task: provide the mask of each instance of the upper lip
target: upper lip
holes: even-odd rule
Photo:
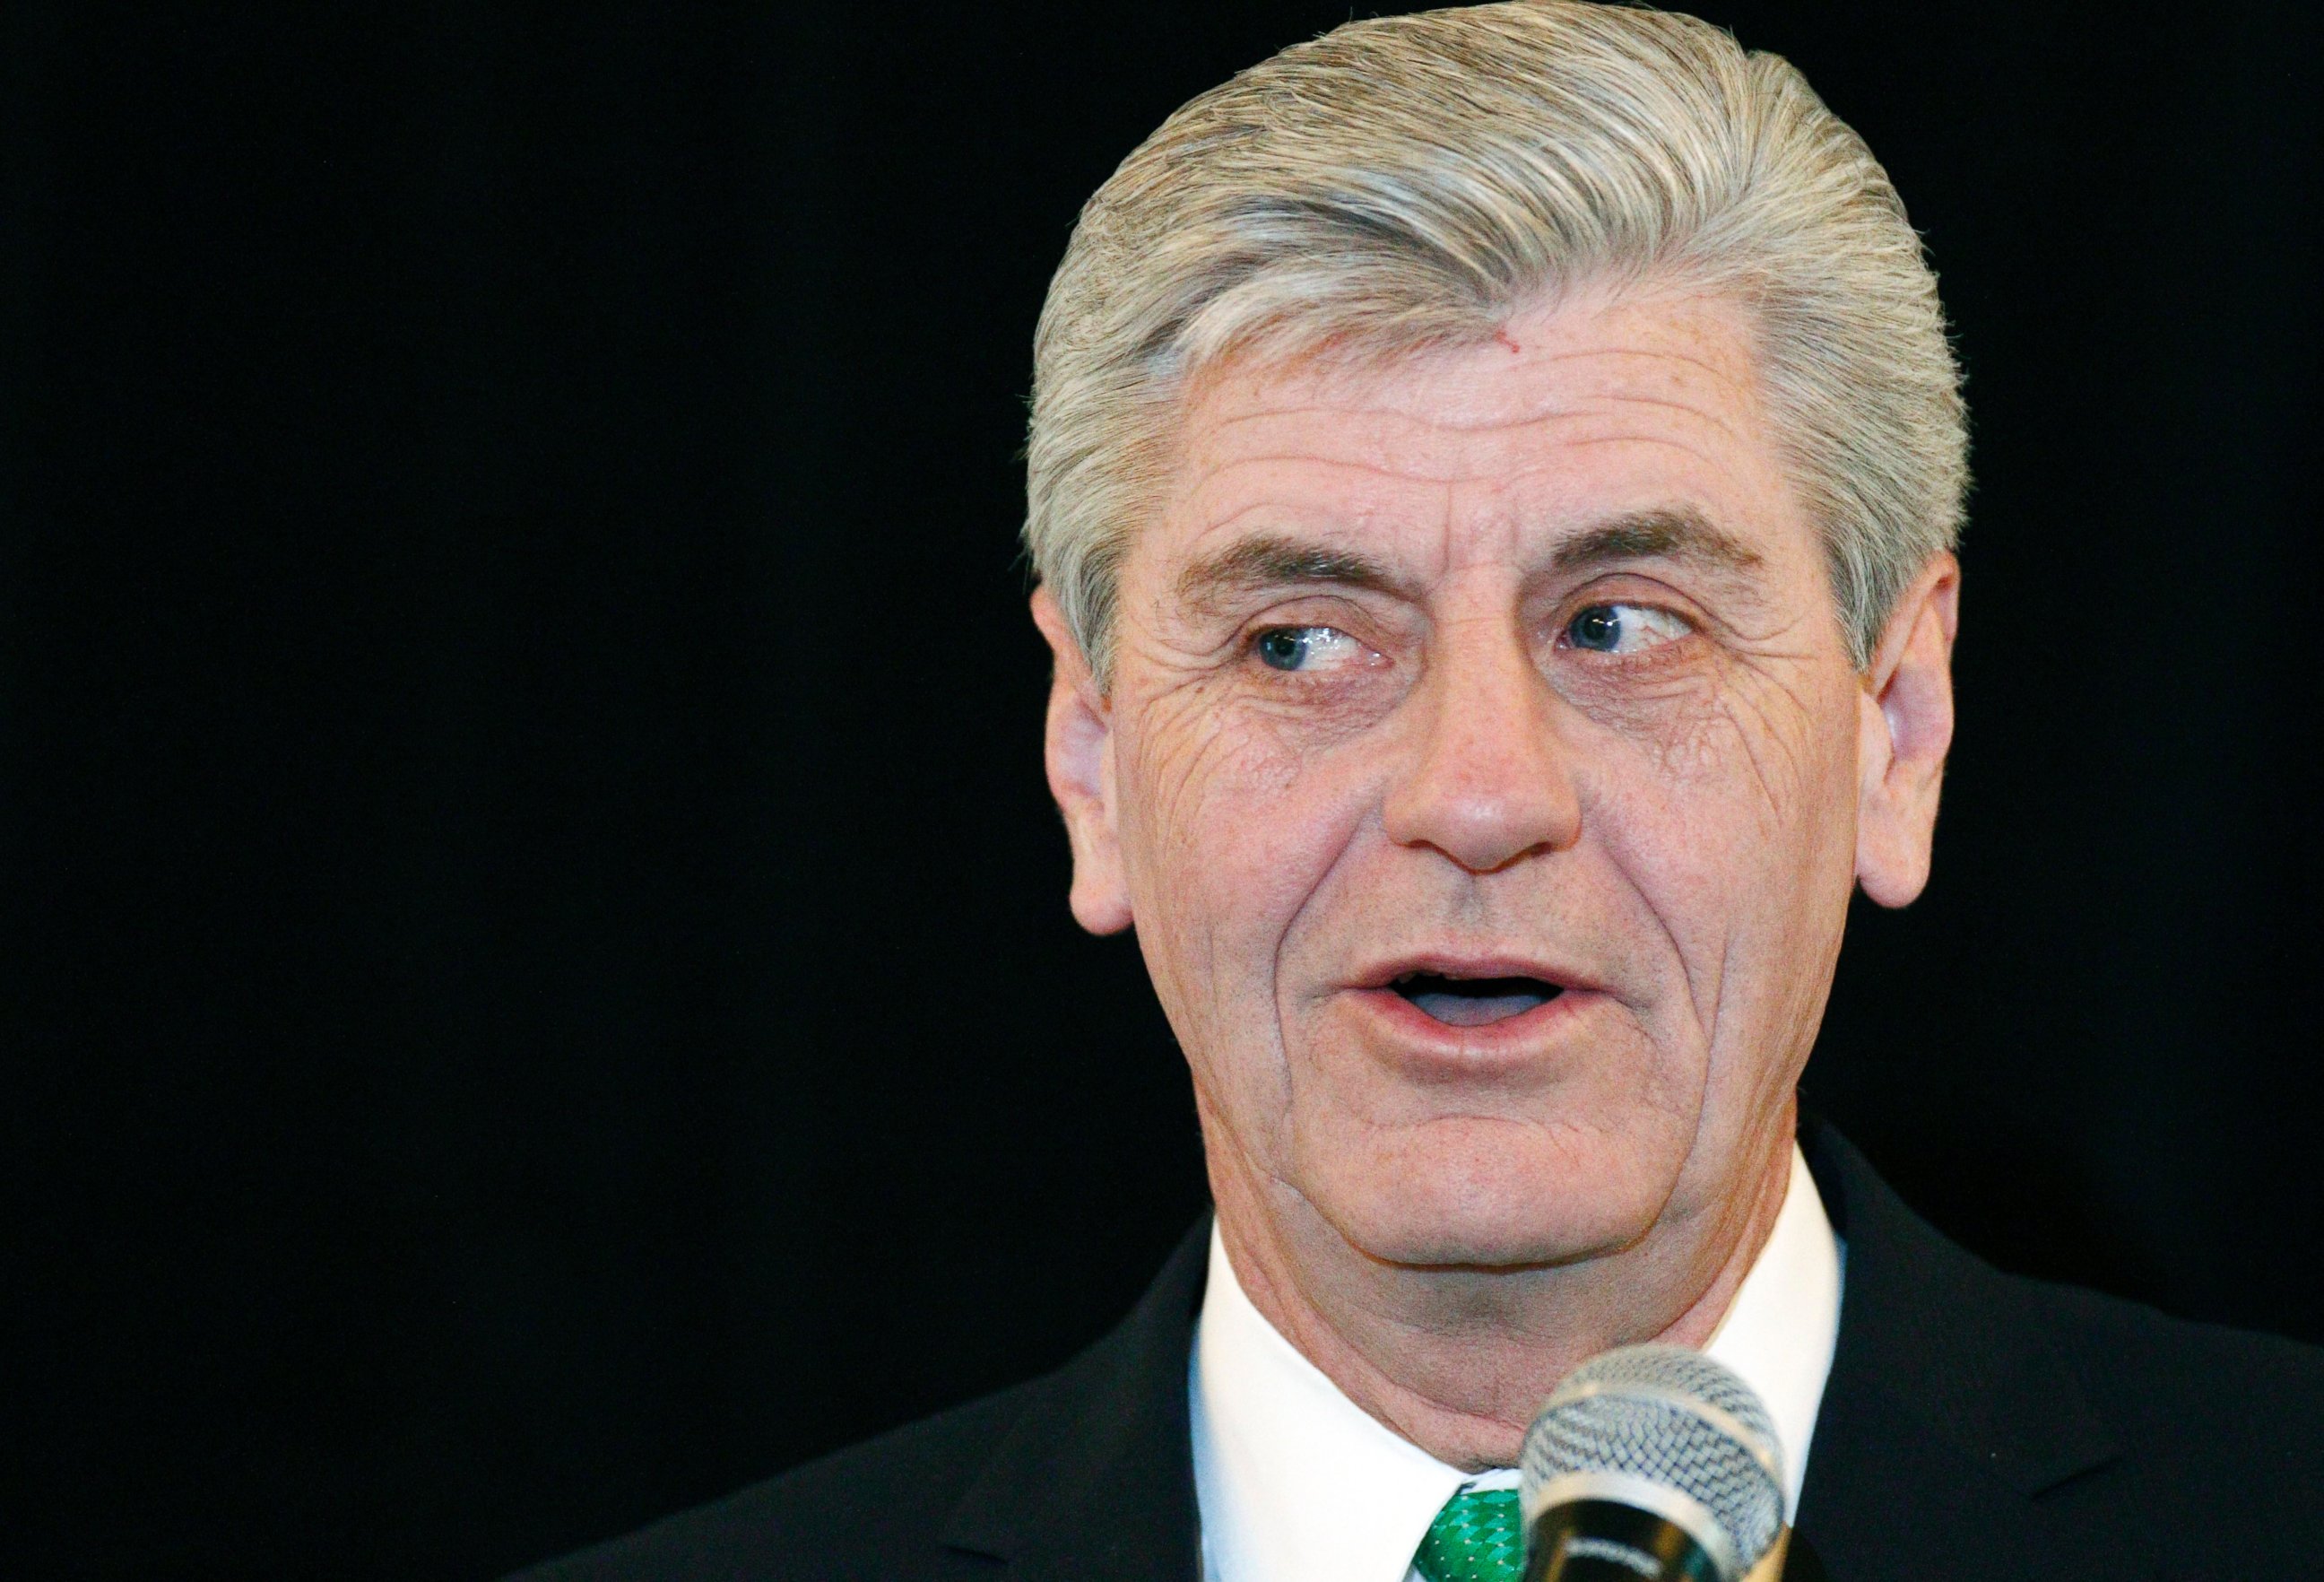
[[[1391,988],[1398,980],[1412,975],[1428,975],[1457,979],[1535,978],[1563,988],[1589,990],[1600,986],[1569,963],[1557,962],[1545,957],[1499,951],[1424,950],[1394,956],[1364,965],[1351,976],[1349,986],[1360,989]]]

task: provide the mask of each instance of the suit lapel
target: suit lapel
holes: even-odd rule
[[[1901,1582],[1956,1577],[2069,1579],[2117,1575],[2070,1501],[2044,1503],[2040,1496],[2116,1459],[2120,1452],[2049,1341],[2019,1286],[1946,1241],[1908,1210],[1849,1144],[1826,1128],[1806,1121],[1801,1138],[1828,1209],[1848,1248],[1840,1335],[1811,1453],[1798,1522],[1833,1582]]]
[[[1010,1582],[1084,1582],[1100,1577],[1132,1582],[1192,1582],[1197,1575],[1197,1517],[1192,1466],[1188,1387],[1193,1328],[1205,1280],[1208,1218],[1184,1240],[1139,1304],[1113,1333],[1036,1388],[1034,1398],[949,1518],[942,1537],[953,1548],[1009,1561]]]

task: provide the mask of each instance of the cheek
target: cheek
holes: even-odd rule
[[[1192,684],[1150,700],[1119,735],[1122,848],[1140,939],[1173,1014],[1204,1009],[1192,996],[1199,990],[1204,1003],[1231,1000],[1247,1018],[1253,996],[1272,996],[1272,967],[1280,940],[1360,827],[1366,804],[1362,785],[1341,770],[1345,758],[1261,709],[1209,697],[1206,685]]]
[[[1788,684],[1747,674],[1639,708],[1619,719],[1599,719],[1600,747],[1584,779],[1584,829],[1595,811],[1598,831],[1689,963],[1689,976],[1699,980],[1755,939],[1778,949],[1830,902],[1843,910],[1852,872],[1855,788],[1853,701],[1818,676]]]

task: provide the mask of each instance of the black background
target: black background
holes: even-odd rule
[[[1237,68],[1347,17],[1344,4],[752,8],[445,4],[128,16],[60,0],[0,9],[0,772],[5,849],[5,1569],[16,1576],[486,1577],[1053,1364],[1118,1315],[1203,1199],[1186,1082],[1130,944],[1077,936],[1037,749],[1045,671],[1013,548],[1030,326],[1079,201],[1171,106]],[[2162,10],[1765,2],[1703,9],[1798,63],[1885,158],[1930,241],[1959,329],[1978,430],[1959,739],[1932,891],[1909,913],[1858,916],[1808,1090],[1938,1224],[2008,1267],[2090,1281],[2187,1313],[2324,1338],[2314,1142],[2318,720],[2317,43],[2294,5],[2238,0]]]

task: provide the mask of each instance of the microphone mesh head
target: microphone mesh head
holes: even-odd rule
[[[1527,1432],[1520,1463],[1525,1512],[1532,1517],[1538,1491],[1553,1478],[1576,1472],[1616,1472],[1644,1478],[1690,1495],[1719,1521],[1746,1569],[1764,1554],[1780,1529],[1783,1513],[1781,1450],[1772,1420],[1755,1392],[1727,1367],[1692,1349],[1658,1345],[1625,1347],[1604,1353],[1573,1371],[1562,1382]]]

